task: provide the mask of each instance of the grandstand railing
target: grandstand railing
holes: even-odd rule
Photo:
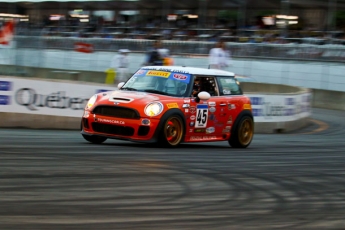
[[[243,43],[227,42],[227,46],[233,57],[245,57],[268,58],[291,59],[316,60],[321,61],[334,61],[341,62],[345,61],[345,46],[343,45],[328,44],[324,45],[304,44],[296,44],[292,43],[284,44],[256,43]],[[16,36],[15,39],[17,47],[18,48],[51,49],[68,50],[74,50],[76,43],[82,42],[92,45],[94,51],[103,51],[114,52],[124,48],[129,49],[133,52],[147,52],[153,43],[153,40],[139,39],[120,39],[98,38],[85,38],[30,36]],[[188,41],[162,40],[163,47],[169,49],[172,55],[208,55],[210,49],[214,47],[214,42],[200,41]]]

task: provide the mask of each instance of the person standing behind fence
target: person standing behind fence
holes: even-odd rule
[[[153,47],[148,53],[146,59],[144,63],[144,65],[148,65],[159,66],[163,65],[163,61],[164,61],[162,56],[161,55],[159,51],[162,47],[161,41],[160,40],[156,40],[153,45]]]
[[[116,79],[114,82],[114,83],[118,83],[127,81],[129,76],[129,72],[128,70],[129,64],[129,60],[128,55],[130,51],[127,49],[121,49],[117,52],[119,53],[115,55],[114,56],[111,62],[111,68],[116,70]]]
[[[230,51],[226,49],[226,45],[224,41],[221,41],[217,42],[215,47],[210,50],[209,55],[209,68],[212,69],[221,69],[225,70],[227,67],[231,66],[231,56]]]
[[[160,55],[163,60],[163,65],[166,66],[172,66],[174,63],[174,61],[171,55],[170,54],[170,50],[168,49],[160,49],[158,50]]]

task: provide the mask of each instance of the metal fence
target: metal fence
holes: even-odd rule
[[[310,60],[325,61],[332,61],[341,62],[345,61],[345,45],[336,45],[330,44],[324,45],[302,44],[276,44],[254,43],[240,43],[228,42],[227,45],[233,57],[275,58],[282,59]],[[115,52],[120,49],[125,48],[129,49],[134,52],[145,52],[152,46],[153,40],[139,39],[118,39],[96,38],[82,38],[60,37],[28,36],[16,36],[15,40],[18,48],[50,49],[67,50],[71,50],[75,49],[76,44],[81,42],[92,46],[94,51],[108,51]],[[171,54],[182,55],[208,55],[210,49],[214,47],[214,42],[196,41],[185,41],[163,40],[163,47],[169,49]]]

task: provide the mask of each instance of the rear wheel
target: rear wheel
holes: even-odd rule
[[[160,134],[159,139],[160,137],[159,143],[163,145],[164,146],[173,147],[178,146],[181,142],[183,137],[184,127],[182,119],[177,115],[173,115],[168,118],[165,121],[161,131]]]
[[[91,136],[82,134],[82,135],[84,138],[86,140],[92,143],[96,144],[100,144],[107,140],[107,138],[106,137],[96,136]]]
[[[230,138],[228,142],[229,142],[230,146],[236,148],[245,148],[249,146],[252,140],[254,133],[254,123],[252,117],[248,116],[249,115],[244,115],[237,124],[236,127],[232,127],[234,128]]]

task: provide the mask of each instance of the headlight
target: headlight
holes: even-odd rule
[[[160,114],[163,110],[163,105],[159,102],[151,102],[153,103],[149,103],[145,108],[144,111],[147,116],[156,116]]]
[[[93,106],[97,99],[97,95],[93,95],[89,100],[87,103],[86,108],[87,109],[91,108]]]

